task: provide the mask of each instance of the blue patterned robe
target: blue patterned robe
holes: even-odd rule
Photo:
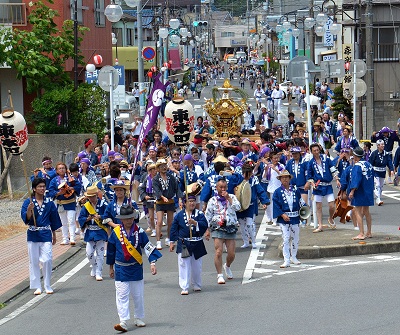
[[[86,227],[84,239],[85,242],[94,241],[98,241],[100,240],[107,241],[108,237],[108,233],[103,229],[98,226],[93,220],[89,221],[86,221],[89,215],[89,214],[85,206],[82,206],[79,216],[78,221],[82,229]],[[106,201],[103,198],[102,200],[98,199],[95,209],[96,213],[100,215],[102,220],[106,219],[104,215],[107,205]],[[108,225],[105,226],[108,227]]]
[[[350,174],[350,182],[349,189],[355,189],[354,193],[354,197],[351,202],[351,205],[356,206],[374,206],[374,180],[373,169],[370,163],[363,161],[358,161],[354,166]]]
[[[106,263],[109,265],[114,265],[115,275],[115,280],[124,282],[129,281],[138,281],[143,279],[143,264],[137,263],[135,259],[131,256],[129,260],[125,259],[119,236],[117,236],[115,230],[113,230],[108,241],[107,248],[107,254]],[[134,224],[134,231],[129,237],[122,225],[120,226],[123,233],[128,239],[131,244],[135,247],[138,252],[142,255],[142,249],[144,249],[149,262],[157,261],[162,255],[149,240],[148,237],[143,229]],[[116,263],[127,264],[127,266],[118,264]]]
[[[263,188],[259,182],[258,178],[256,176],[252,176],[249,181],[251,188],[251,202],[249,208],[243,211],[240,211],[236,213],[238,219],[241,218],[253,217],[253,215],[258,215],[258,200],[259,198],[261,202],[264,206],[264,204],[268,205],[270,204],[270,200],[268,196],[266,191]]]
[[[316,195],[325,196],[333,193],[333,189],[331,183],[333,179],[333,174],[337,173],[337,171],[333,161],[323,155],[320,155],[322,166],[322,172],[318,167],[314,157],[308,162],[307,173],[307,179],[312,180],[316,183],[319,179],[320,183],[313,191],[313,194]]]
[[[306,205],[303,199],[302,199],[299,191],[296,186],[291,185],[290,188],[292,190],[293,204],[291,211],[287,201],[285,192],[283,187],[280,187],[274,191],[273,198],[273,218],[277,218],[277,223],[288,224],[300,224],[300,219],[299,215],[291,217],[289,222],[284,221],[281,215],[290,212],[298,212],[302,206]]]
[[[53,201],[48,198],[44,198],[42,206],[39,205],[34,197],[32,200],[34,204],[34,213],[36,220],[36,228],[34,225],[34,221],[32,216],[30,220],[26,219],[27,210],[30,203],[30,199],[26,199],[23,203],[21,210],[21,217],[24,223],[29,226],[27,233],[27,241],[36,242],[52,242],[52,231],[59,229],[62,225],[57,209]]]

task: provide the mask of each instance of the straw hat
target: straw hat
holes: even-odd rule
[[[280,175],[279,174],[276,178],[280,180],[282,178],[280,177],[289,176],[291,180],[292,176],[287,170],[283,170]]]
[[[227,163],[230,161],[223,155],[221,154],[219,155],[211,162],[215,163],[220,162]]]
[[[97,186],[93,185],[94,186],[89,186],[84,194],[85,196],[90,197],[97,196],[98,194],[99,188],[98,190]]]
[[[167,164],[167,161],[166,160],[162,158],[163,159],[158,159],[156,163],[156,166],[157,168],[161,165]]]
[[[130,189],[130,182],[128,181],[121,180],[117,180],[114,184],[110,185],[110,187],[113,191],[114,190],[117,188],[122,188],[126,190],[126,191]]]

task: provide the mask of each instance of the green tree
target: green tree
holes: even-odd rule
[[[106,125],[104,114],[107,104],[107,99],[106,94],[99,86],[92,84],[81,84],[75,92],[72,85],[62,88],[58,88],[46,91],[42,96],[36,98],[32,104],[34,112],[27,121],[35,126],[35,132],[49,134],[82,133],[93,133],[97,134],[98,138],[102,138]]]
[[[58,86],[62,87],[71,83],[71,78],[64,70],[65,61],[74,57],[74,44],[73,21],[69,20],[64,21],[60,30],[54,20],[59,15],[57,11],[50,8],[44,3],[53,4],[53,0],[39,0],[34,2],[30,2],[31,11],[27,18],[28,23],[32,26],[31,30],[23,30],[15,28],[11,30],[5,29],[0,30],[0,38],[3,42],[0,46],[0,63],[4,62],[12,68],[16,69],[18,79],[26,78],[27,86],[27,92],[32,93],[37,92]],[[89,29],[81,26],[79,28],[78,46],[81,43],[83,33]],[[78,55],[78,60],[82,65],[82,58]]]
[[[339,86],[338,86],[333,90],[334,94],[333,98],[334,102],[330,105],[334,112],[333,115],[336,119],[338,113],[341,112],[348,116],[348,117],[351,121],[353,117],[352,112],[352,108],[350,103],[349,100],[344,97],[343,92],[343,86],[341,85]]]

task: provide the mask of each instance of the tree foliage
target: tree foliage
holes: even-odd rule
[[[73,21],[69,20],[64,21],[60,30],[54,20],[59,15],[57,11],[50,8],[44,3],[53,4],[53,0],[39,0],[34,2],[29,3],[30,8],[30,13],[26,19],[31,26],[31,30],[23,30],[15,28],[11,30],[6,29],[0,30],[0,38],[3,42],[0,46],[0,62],[5,63],[16,70],[18,79],[25,77],[27,84],[27,90],[29,93],[38,92],[42,89],[54,88],[55,85],[62,86],[67,85],[72,82],[69,74],[64,71],[65,61],[74,57],[74,40]],[[78,46],[82,39],[82,34],[89,28],[79,27]],[[82,59],[78,54],[78,61],[82,64]]]
[[[247,2],[245,1],[229,0],[214,0],[214,5],[218,10],[222,11],[226,11],[230,12],[232,16],[240,16],[246,13],[247,7]]]
[[[348,99],[345,98],[343,94],[343,86],[341,85],[336,87],[333,91],[334,92],[334,96],[333,97],[334,101],[331,105],[331,109],[332,108],[334,112],[333,114],[336,119],[338,112],[342,112],[346,115],[347,115],[350,120],[353,118],[351,105]]]
[[[99,139],[103,135],[106,125],[104,117],[104,113],[107,106],[107,99],[106,94],[99,86],[92,84],[81,84],[75,92],[72,85],[65,87],[46,91],[42,96],[36,98],[32,104],[34,112],[28,120],[28,123],[32,123],[35,127],[36,132],[48,134],[83,133],[96,133]]]

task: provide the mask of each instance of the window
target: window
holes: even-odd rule
[[[399,61],[399,42],[398,37],[399,31],[399,27],[395,27],[374,27],[373,31],[374,51],[374,61]]]
[[[83,6],[82,1],[84,0],[70,0],[71,14],[71,20],[75,20],[75,3],[76,1],[77,9],[77,20],[79,24],[83,24]]]
[[[127,41],[126,41],[128,46],[133,46],[134,44],[134,29],[127,28],[126,31],[126,35]]]
[[[235,35],[235,33],[233,32],[221,32],[221,37],[234,37]]]
[[[95,20],[95,25],[99,27],[105,27],[105,22],[104,8],[105,10],[104,4],[104,0],[94,0],[94,4]]]

